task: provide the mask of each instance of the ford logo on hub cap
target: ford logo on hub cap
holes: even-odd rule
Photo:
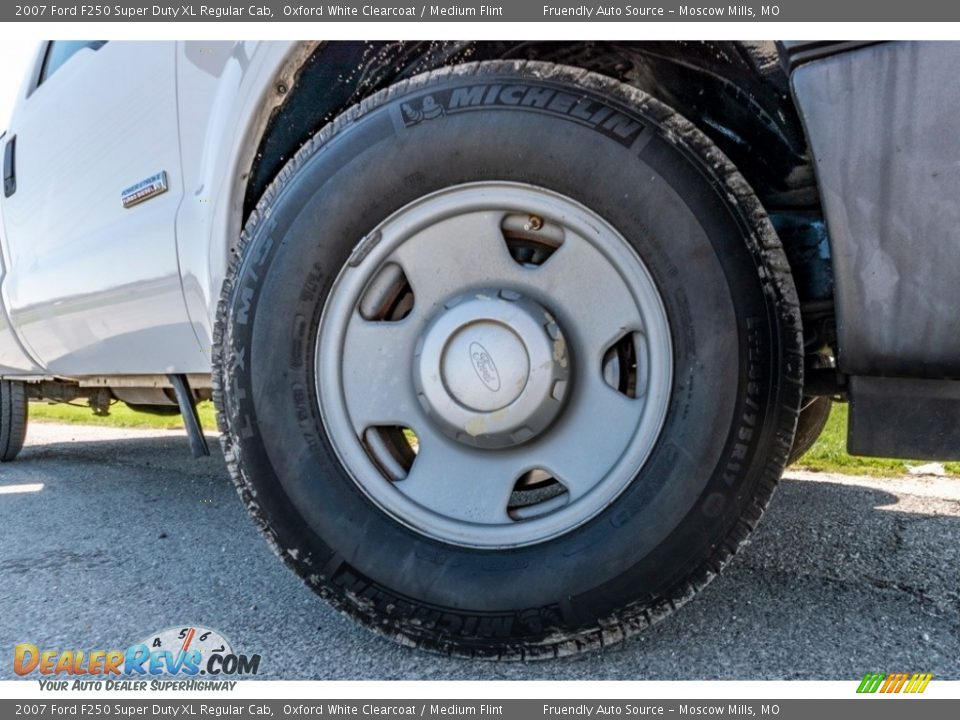
[[[469,347],[470,357],[474,369],[481,382],[492,392],[496,392],[500,390],[501,382],[499,374],[495,364],[492,358],[485,348],[479,342],[472,342]]]

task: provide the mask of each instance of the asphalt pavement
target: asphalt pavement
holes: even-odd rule
[[[210,437],[213,458],[193,460],[182,432],[108,429],[33,423],[19,461],[0,466],[0,679],[13,678],[13,646],[25,642],[58,649],[123,648],[157,630],[186,623],[220,630],[238,652],[262,654],[259,677],[291,679],[859,679],[866,672],[931,672],[938,679],[960,679],[960,480],[933,477],[863,478],[788,472],[757,533],[724,574],[688,605],[639,637],[606,650],[559,661],[529,663],[451,660],[402,647],[376,637],[330,609],[279,562],[248,518],[230,482],[215,438]]]

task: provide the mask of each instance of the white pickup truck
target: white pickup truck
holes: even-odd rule
[[[756,525],[787,462],[812,444],[834,399],[851,402],[851,451],[932,459],[960,457],[960,283],[956,283],[960,185],[960,90],[955,82],[960,46],[952,43],[150,42],[55,41],[40,47],[3,139],[3,195],[0,199],[0,460],[13,460],[22,446],[30,400],[87,401],[97,413],[119,401],[150,412],[181,412],[195,454],[206,451],[195,402],[213,397],[224,456],[243,501],[282,559],[330,603],[387,637],[444,653],[511,658],[553,657],[607,645],[638,632],[688,600],[722,569]]]

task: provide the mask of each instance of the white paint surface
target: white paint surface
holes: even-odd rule
[[[7,129],[17,94],[20,90],[28,66],[33,59],[40,41],[33,37],[17,37],[12,33],[4,33],[4,37],[0,43],[0,133]]]

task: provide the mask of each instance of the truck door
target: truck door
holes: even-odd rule
[[[177,115],[175,42],[145,42],[59,41],[46,44],[17,104],[4,145],[4,213],[10,260],[5,286],[11,323],[31,352],[50,373],[67,375],[199,372],[210,370],[187,316],[177,263],[175,217],[182,193]]]

